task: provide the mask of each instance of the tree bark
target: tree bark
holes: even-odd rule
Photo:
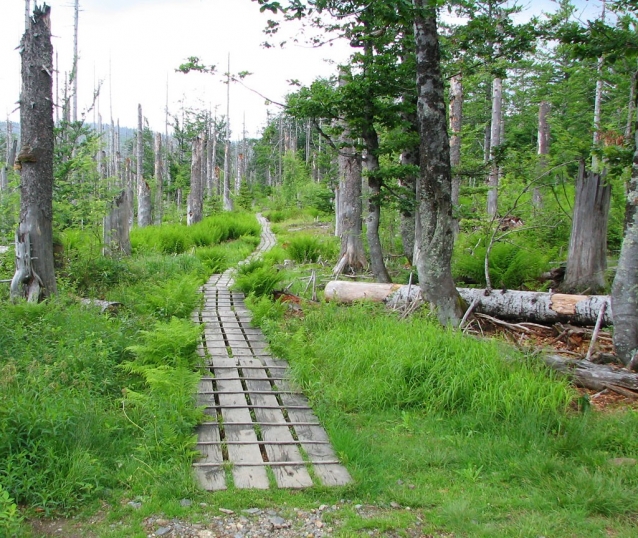
[[[162,222],[163,204],[163,181],[162,158],[161,151],[162,153],[162,138],[159,132],[155,134],[155,142],[154,146],[155,160],[154,173],[156,182],[155,215],[155,224],[160,226]]]
[[[615,328],[614,333],[614,344],[618,355],[622,362],[635,370],[638,368],[638,223],[638,128],[634,133],[635,147],[627,205],[628,219],[612,290],[612,297],[611,301]]]
[[[614,368],[610,366],[597,364],[584,360],[575,360],[556,355],[544,355],[543,360],[547,365],[572,379],[575,385],[594,390],[613,389],[617,387],[630,390],[634,392],[638,392],[638,376],[625,370]]]
[[[104,218],[104,245],[103,255],[116,254],[131,255],[130,230],[129,222],[130,220],[130,202],[127,200],[128,194],[125,188],[114,201],[111,212]]]
[[[199,136],[192,141],[192,155],[190,189],[187,201],[187,223],[189,226],[202,221],[203,216],[203,176],[202,172],[203,152],[203,139]]]
[[[540,177],[548,167],[547,158],[549,154],[550,130],[548,119],[551,108],[550,102],[542,101],[539,106],[538,123],[538,148],[537,152],[539,157],[538,166],[538,171],[537,176]],[[541,209],[543,205],[543,201],[541,192],[538,186],[534,186],[532,193],[532,204],[535,209]]]
[[[337,275],[344,272],[355,273],[364,269],[367,263],[362,238],[362,165],[361,156],[354,147],[349,127],[343,121],[338,158],[339,182],[335,195],[336,201],[335,207],[336,215],[336,233],[341,239],[341,248],[337,265],[333,268],[333,274]],[[344,73],[340,73],[339,85],[343,86],[346,82]]]
[[[611,187],[600,174],[592,172],[585,172],[584,162],[581,164],[576,185],[576,192],[566,272],[564,281],[560,290],[569,293],[578,292],[599,293],[606,285],[605,279],[607,240],[607,228],[611,195]]]
[[[462,74],[452,76],[450,83],[449,121],[451,134],[450,141],[450,161],[453,171],[460,166],[461,160],[461,135],[462,121],[463,99],[463,87]],[[460,176],[457,172],[452,179],[452,188],[451,195],[453,208],[459,207],[460,183]],[[454,228],[455,236],[458,235],[459,229],[458,218],[454,218]]]
[[[369,212],[366,221],[366,233],[370,254],[371,267],[374,277],[377,282],[392,282],[385,266],[382,247],[379,234],[381,214],[381,180],[379,176],[379,168],[378,151],[379,147],[378,136],[373,126],[369,125],[363,131],[363,137],[366,145],[367,153],[364,162],[365,169],[368,175],[369,197],[368,208]]]
[[[151,194],[150,187],[143,176],[143,159],[144,155],[143,144],[143,124],[142,107],[138,104],[138,121],[137,144],[137,173],[138,199],[138,227],[145,227],[152,224],[151,216]]]
[[[22,53],[22,88],[20,100],[20,115],[22,147],[16,158],[16,167],[21,169],[21,203],[19,228],[16,234],[16,261],[17,269],[11,285],[11,294],[14,299],[21,297],[36,301],[57,293],[54,265],[52,219],[54,127],[53,116],[53,48],[51,42],[50,7],[36,7],[21,43]],[[21,261],[31,261],[24,268],[20,267]]]
[[[610,300],[609,296],[591,296],[558,294],[510,290],[506,291],[495,291],[488,295],[484,289],[458,288],[458,293],[468,305],[476,302],[474,311],[507,320],[532,322],[550,324],[561,322],[587,326],[595,324],[602,306]],[[326,299],[346,303],[366,299],[377,301],[385,301],[391,304],[400,304],[412,301],[418,297],[420,290],[416,286],[346,281],[331,281],[326,285],[325,292]],[[606,308],[601,323],[607,327],[612,324],[612,315]]]
[[[344,272],[352,273],[361,271],[367,264],[362,239],[362,202],[361,195],[362,173],[361,157],[346,140],[350,134],[344,131],[342,138],[344,145],[339,152],[339,170],[340,178],[338,212],[339,228],[341,240],[341,248],[338,262],[333,270],[333,274],[337,275]]]
[[[492,110],[491,123],[490,152],[491,166],[488,181],[488,189],[487,212],[490,217],[495,217],[498,213],[498,201],[499,167],[497,159],[496,151],[501,142],[502,104],[502,79],[497,77],[493,80],[492,89]]]
[[[415,234],[416,236],[416,220],[415,215],[416,209],[415,205],[417,176],[410,174],[400,180],[399,183],[406,191],[406,198],[401,205],[400,218],[400,230],[402,242],[403,253],[410,265],[414,265]],[[401,164],[405,166],[413,166],[415,167],[419,165],[419,151],[418,146],[403,151],[401,155]]]
[[[418,222],[420,229],[416,237],[416,260],[420,285],[425,299],[436,307],[438,319],[444,325],[457,326],[464,313],[464,306],[454,284],[451,271],[451,262],[454,240],[451,195],[451,176],[450,153],[439,44],[438,38],[435,3],[428,0],[413,0],[417,11],[415,18],[415,34],[417,65],[417,83],[418,101],[417,114],[421,139],[420,150],[420,175],[417,188]]]

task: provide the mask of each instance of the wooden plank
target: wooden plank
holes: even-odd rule
[[[231,463],[245,463],[258,464],[263,462],[256,432],[252,426],[234,425],[232,423],[250,423],[252,419],[248,407],[228,409],[223,406],[233,406],[246,405],[246,397],[242,394],[227,394],[218,396],[224,423],[224,435],[226,440],[247,443],[246,445],[228,445],[228,455]],[[253,466],[233,467],[232,471],[234,486],[241,489],[253,488],[258,489],[268,489],[269,485],[268,475],[264,466],[255,465]],[[216,380],[217,390],[224,391],[234,391],[243,389],[237,370],[226,368],[235,364],[233,359],[223,359],[215,362],[225,368],[214,369]]]
[[[294,427],[296,435],[309,459],[316,461],[332,462],[338,459],[331,445],[310,443],[304,443],[304,441],[329,441],[328,435],[322,426],[301,425]],[[292,422],[307,423],[318,422],[316,415],[309,409],[301,409],[296,406],[308,405],[307,399],[303,396],[294,394],[283,394],[280,396],[282,403],[288,407],[288,417]],[[325,486],[341,486],[351,483],[352,479],[345,467],[341,465],[330,463],[320,465],[314,464],[314,471]],[[291,391],[291,387],[287,381],[283,381],[277,384],[279,389]],[[280,366],[282,362],[272,359],[265,362],[274,366]]]
[[[203,489],[214,491],[226,489],[225,474],[223,468],[211,468],[195,467],[195,471],[196,477]],[[203,456],[198,460],[199,463],[218,464],[223,463],[223,456],[221,446],[217,446],[210,444],[204,444],[197,447]],[[220,442],[219,428],[217,423],[208,423],[198,426],[198,443],[215,443]],[[212,381],[204,381],[199,384],[199,390],[206,391],[212,389]],[[202,395],[198,395],[198,403],[202,404],[206,402],[206,398]]]
[[[299,450],[294,444],[294,440],[286,424],[286,420],[281,409],[276,408],[279,404],[275,394],[270,395],[261,393],[271,388],[270,382],[267,378],[265,370],[251,369],[244,371],[246,379],[245,383],[248,391],[254,390],[259,391],[250,395],[252,404],[255,406],[254,413],[257,420],[264,424],[273,424],[261,426],[261,434],[263,441],[287,442],[292,444],[283,445],[277,444],[266,444],[265,449],[270,462],[304,461]],[[306,467],[280,465],[273,468],[273,473],[279,487],[298,489],[312,486],[312,480]],[[239,358],[240,366],[259,366],[259,362],[253,359],[247,359]]]

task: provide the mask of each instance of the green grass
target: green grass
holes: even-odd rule
[[[307,509],[336,504],[343,508],[330,516],[335,536],[444,536],[467,537],[611,536],[629,538],[637,535],[638,467],[610,465],[610,457],[638,458],[638,414],[632,410],[603,413],[574,411],[574,390],[531,359],[500,342],[478,340],[441,329],[425,314],[402,320],[374,305],[304,307],[304,318],[288,317],[286,306],[255,295],[247,301],[277,354],[289,360],[295,382],[303,387],[355,483],[343,488],[316,487],[301,491],[288,490],[203,492],[194,485],[191,469],[193,426],[201,416],[191,400],[197,377],[191,370],[198,333],[185,320],[191,290],[214,268],[233,265],[251,251],[254,235],[233,242],[168,256],[149,250],[125,263],[122,276],[99,285],[102,293],[127,305],[118,317],[105,317],[68,299],[39,305],[1,305],[0,321],[0,528],[16,502],[30,518],[39,507],[49,514],[78,514],[68,528],[96,536],[129,538],[148,536],[145,519],[152,516],[205,522],[218,515],[220,506],[238,512],[252,506],[291,515],[295,507]],[[262,284],[254,275],[282,262],[288,252],[279,247],[266,261],[243,265],[238,273]],[[282,287],[297,277],[307,277],[311,267],[324,276],[331,268],[300,264],[292,271],[280,272]],[[126,504],[135,498],[143,503],[138,511]],[[179,505],[182,497],[192,500],[191,508]],[[355,507],[356,503],[368,508],[365,515]]]

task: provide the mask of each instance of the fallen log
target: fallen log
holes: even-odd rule
[[[638,375],[625,369],[590,362],[584,359],[576,360],[557,355],[544,355],[543,360],[548,366],[573,380],[574,384],[578,386],[598,391],[607,389],[631,397],[638,398]]]
[[[608,296],[591,296],[509,290],[494,290],[487,295],[484,289],[458,288],[459,293],[468,305],[474,305],[474,311],[496,317],[500,319],[548,324],[560,323],[569,323],[574,325],[589,326],[595,325],[602,308],[607,305],[601,317],[601,326],[612,326],[612,315]],[[326,300],[347,303],[360,300],[384,301],[394,306],[411,302],[419,296],[420,292],[418,285],[405,285],[342,281],[332,281],[327,284],[324,292]]]

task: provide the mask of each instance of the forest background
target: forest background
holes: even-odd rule
[[[287,254],[301,262],[321,258],[348,275],[367,270],[371,258],[374,279],[416,283],[413,255],[416,162],[409,159],[419,140],[413,123],[415,70],[410,29],[391,9],[358,9],[358,3],[316,3],[334,8],[331,19],[308,19],[308,39],[345,39],[353,49],[352,59],[338,71],[291,92],[257,138],[230,139],[227,112],[216,114],[214,107],[186,107],[167,112],[168,126],[152,131],[139,106],[137,130],[129,132],[97,116],[94,124],[75,106],[73,76],[62,81],[56,116],[53,197],[53,229],[61,302],[3,307],[3,442],[0,452],[6,459],[1,505],[8,527],[19,519],[13,501],[54,514],[71,511],[83,502],[115,495],[172,495],[133,476],[148,464],[155,483],[165,478],[175,491],[193,492],[188,473],[190,432],[201,416],[189,408],[194,380],[190,370],[198,336],[186,320],[197,302],[195,291],[206,275],[232,265],[254,247],[258,229],[248,216],[223,211],[267,207],[272,223],[303,213],[327,223],[341,214],[345,158],[359,170],[361,225],[356,254],[345,258],[343,229],[332,229],[340,239],[305,239],[315,250],[292,256],[286,243],[270,261],[282,264]],[[610,2],[591,23],[577,19],[569,2],[559,2],[550,16],[520,21],[505,3],[490,1],[456,5],[465,24],[441,24],[442,69],[448,95],[451,147],[459,150],[452,171],[458,197],[454,199],[455,242],[451,268],[456,283],[511,289],[545,289],[551,285],[542,275],[569,263],[578,187],[594,177],[601,221],[595,221],[593,211],[583,213],[599,235],[584,233],[595,249],[595,263],[581,265],[583,277],[569,291],[608,292],[624,233],[634,145],[636,62],[636,20],[632,2]],[[557,506],[570,510],[569,524],[630,528],[635,506],[629,500],[637,479],[633,470],[599,470],[608,457],[635,454],[633,413],[611,418],[586,442],[581,423],[570,422],[568,408],[575,396],[561,383],[547,387],[547,406],[513,409],[511,404],[489,404],[452,397],[431,404],[441,413],[476,412],[449,435],[497,435],[484,424],[486,415],[503,427],[526,424],[536,415],[539,436],[551,431],[549,456],[562,456],[566,446],[579,448],[569,463],[579,472],[581,492],[595,490],[591,495],[557,494]],[[0,259],[5,276],[13,274],[12,242],[19,217],[19,172],[13,168],[20,128],[8,121],[0,138],[6,157],[0,185],[0,238],[10,251]],[[414,422],[424,421],[417,400],[345,400],[343,394],[313,395],[336,425],[338,412],[397,410],[398,432],[415,435]],[[226,78],[226,91],[252,80],[248,73],[220,73],[192,55],[174,66],[181,76]],[[75,306],[78,296],[134,304],[135,315],[101,321]],[[113,218],[122,193],[127,193],[126,225],[135,224],[126,242],[105,234],[105,217]],[[457,474],[475,483],[496,463],[472,454],[463,460]],[[327,315],[304,329],[294,328],[298,355],[309,360],[304,338],[334,329]],[[421,364],[401,364],[399,375],[411,389],[426,377]],[[526,483],[533,463],[531,454],[528,467],[494,479]],[[253,285],[276,273],[274,268],[254,267]],[[282,16],[301,19],[308,14],[295,2]],[[89,327],[89,333],[66,339],[67,327]],[[307,365],[299,364],[300,381],[312,387]],[[107,439],[110,434],[129,437],[118,450]],[[282,13],[278,2],[260,2],[266,12]],[[78,358],[84,355],[103,357],[90,368]],[[100,382],[116,364],[119,377],[106,384]],[[555,468],[544,475],[533,483],[539,493]],[[534,522],[519,514],[534,529],[557,523]],[[351,446],[350,453],[363,466],[364,455]],[[458,528],[473,528],[474,520],[459,519]],[[58,397],[63,386],[70,385],[69,401]],[[32,453],[48,455],[34,467]],[[49,349],[38,331],[58,346]],[[277,23],[267,23],[274,40]],[[41,371],[31,358],[43,357]],[[260,303],[275,318],[276,308]],[[42,397],[59,398],[57,407]],[[221,241],[231,252],[216,250]],[[73,349],[64,359],[59,349]]]

